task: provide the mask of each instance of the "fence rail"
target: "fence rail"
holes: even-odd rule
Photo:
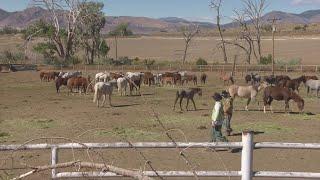
[[[65,71],[70,70],[93,71],[199,71],[204,72],[227,71],[232,71],[233,65],[229,64],[223,65],[219,64],[215,65],[174,65],[168,64],[170,65],[153,65],[149,66],[143,65],[124,65],[120,66],[102,65],[84,65],[62,66],[46,66],[38,65],[38,69],[54,70]],[[320,65],[275,65],[275,72],[281,72],[285,73],[290,72],[320,72]],[[248,72],[252,71],[263,72],[272,72],[272,65],[243,65],[239,64],[235,66],[235,72]]]
[[[253,131],[242,132],[242,142],[178,142],[176,145],[171,142],[143,142],[129,143],[125,142],[107,143],[82,143],[48,144],[35,144],[13,145],[0,145],[0,151],[25,150],[51,149],[51,163],[54,167],[58,162],[58,149],[93,149],[100,148],[98,149],[135,148],[177,148],[175,147],[184,148],[242,148],[241,157],[241,171],[195,171],[199,177],[241,177],[242,180],[250,180],[254,177],[301,178],[311,178],[320,179],[320,173],[312,172],[287,172],[265,171],[253,171],[253,153],[254,149],[259,148],[296,149],[313,149],[320,150],[320,143],[291,143],[269,142],[264,142],[254,143],[253,138]],[[122,177],[114,173],[108,172],[59,172],[55,169],[52,169],[52,178],[69,178],[92,177]],[[189,171],[156,171],[160,176],[167,177],[193,177],[193,172]],[[144,171],[142,174],[153,177],[157,175],[152,171]]]

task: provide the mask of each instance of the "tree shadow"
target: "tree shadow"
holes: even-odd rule
[[[121,105],[113,105],[112,107],[120,108],[121,107],[128,107],[140,105],[141,104],[125,104]]]

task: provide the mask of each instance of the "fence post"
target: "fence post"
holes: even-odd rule
[[[51,152],[52,152],[51,157],[51,165],[54,166],[57,164],[58,160],[58,148],[56,147],[52,147]],[[56,174],[57,173],[55,168],[53,168],[52,171],[52,178],[55,178]]]
[[[253,146],[254,148],[253,139],[253,132],[251,131],[244,131],[242,134],[242,145],[241,164],[241,176],[242,176],[241,180],[250,180],[252,179],[253,171],[252,163],[253,161]]]
[[[318,65],[316,65],[315,71],[317,74],[318,70]]]
[[[301,73],[303,73],[303,66],[301,64],[300,69],[301,69]]]

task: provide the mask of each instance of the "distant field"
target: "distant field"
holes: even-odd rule
[[[147,58],[159,60],[174,61],[180,60],[182,56],[182,51],[184,43],[182,38],[174,37],[141,37],[137,38],[119,39],[118,46],[119,46],[118,51],[119,56],[137,57],[142,58]],[[319,53],[320,37],[318,36],[302,36],[297,37],[276,37],[275,47],[276,59],[280,59],[284,61],[301,58],[303,64],[319,64],[319,59],[320,51]],[[193,61],[199,57],[203,57],[211,63],[220,61],[222,60],[220,51],[216,48],[218,41],[219,43],[218,37],[206,37],[202,38],[197,38],[192,42],[189,50],[188,61]],[[0,36],[0,51],[7,49],[15,51],[18,45],[22,45],[23,41],[18,35],[10,37],[8,36]],[[265,37],[263,41],[263,54],[266,55],[272,52],[272,42],[270,37]],[[228,55],[231,59],[236,53],[241,55],[239,61],[243,61],[245,57],[241,50],[237,50],[234,48],[228,48]],[[111,46],[111,50],[109,56],[115,57],[114,39],[108,39],[109,45]],[[32,62],[39,62],[40,56],[34,56]]]

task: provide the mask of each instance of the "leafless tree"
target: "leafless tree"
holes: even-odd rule
[[[74,41],[76,33],[76,28],[80,18],[81,6],[86,0],[33,0],[35,6],[39,6],[47,9],[50,15],[50,21],[54,28],[54,32],[53,39],[55,45],[59,56],[65,60],[71,57],[72,51],[73,51]],[[65,29],[66,33],[66,38],[62,38],[62,29]],[[66,20],[66,27],[63,27],[61,17]]]
[[[262,25],[263,21],[262,19],[263,13],[266,8],[267,5],[266,0],[243,0],[244,6],[245,6],[244,9],[245,14],[253,25],[255,33],[255,38],[257,43],[258,53],[257,60],[260,61],[262,54],[261,39]]]
[[[211,8],[215,10],[217,15],[216,16],[216,23],[219,33],[221,40],[221,47],[223,55],[224,61],[226,64],[228,61],[226,50],[224,37],[222,32],[221,25],[220,20],[221,22],[221,16],[220,9],[222,5],[222,0],[211,0],[211,5],[210,3]]]
[[[199,31],[199,26],[193,25],[189,25],[191,26],[186,26],[181,28],[181,31],[185,42],[185,46],[184,50],[183,59],[182,58],[183,65],[185,63],[188,49],[192,40],[195,35],[199,33],[200,29]]]

